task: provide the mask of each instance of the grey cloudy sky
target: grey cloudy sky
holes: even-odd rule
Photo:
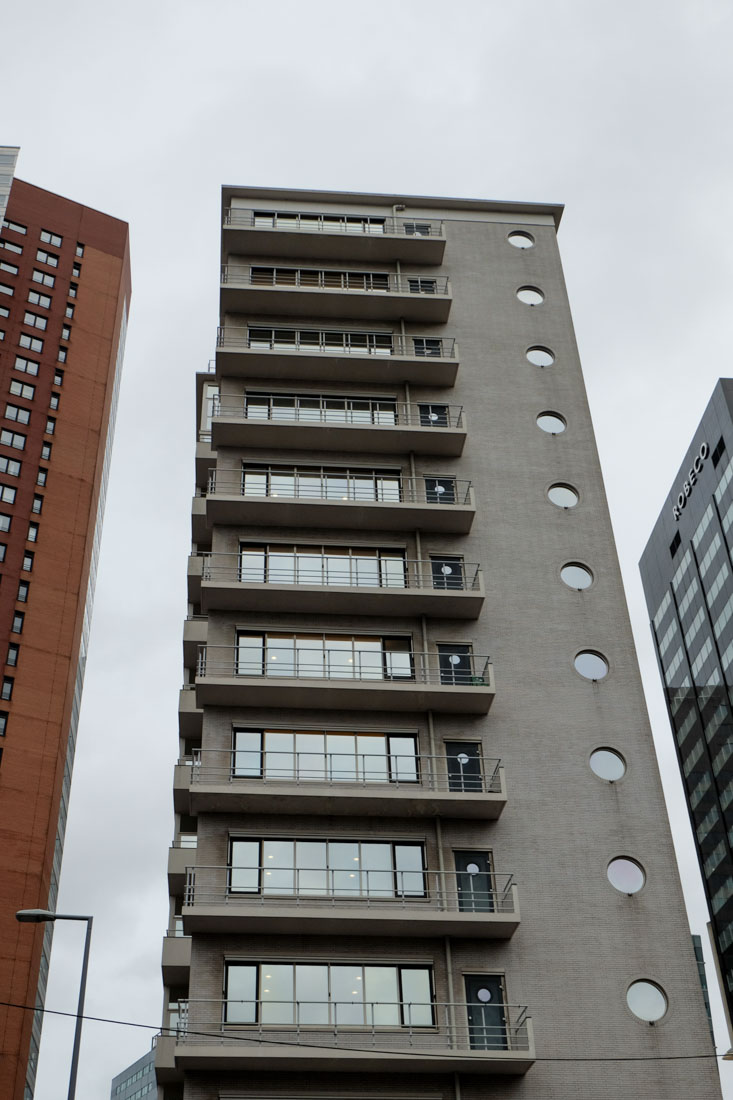
[[[733,253],[729,212],[732,152],[730,51],[733,11],[727,0],[452,0],[253,2],[249,0],[128,0],[123,6],[90,0],[41,1],[0,11],[4,111],[0,141],[21,145],[18,176],[131,222],[133,301],[59,907],[96,915],[87,1007],[92,1014],[158,1024],[161,1010],[160,950],[167,918],[166,857],[172,834],[171,770],[175,759],[194,438],[193,374],[213,356],[217,319],[218,216],[222,182],[566,202],[560,243],[615,529],[661,760],[693,930],[705,934],[705,912],[637,572],[638,557],[717,377],[728,372]],[[151,1032],[88,1023],[78,1100],[107,1097],[111,1077],[148,1047]],[[82,929],[59,926],[47,1007],[74,1011]],[[46,1024],[36,1100],[57,1100],[71,1045],[70,1023],[50,1018]]]

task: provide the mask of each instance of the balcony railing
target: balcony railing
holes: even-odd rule
[[[293,289],[318,290],[353,293],[386,294],[439,297],[450,296],[449,279],[445,276],[404,275],[350,271],[345,272],[311,269],[287,269],[281,273],[268,276],[251,270],[251,266],[223,265],[221,269],[221,283],[230,287],[282,290],[286,292]]]
[[[176,1041],[180,1043],[213,1044],[237,1043],[245,1058],[249,1044],[240,1042],[242,1038],[275,1041],[282,1045],[312,1045],[346,1049],[385,1048],[395,1053],[407,1049],[431,1053],[458,1051],[484,1054],[489,1058],[499,1052],[530,1052],[531,1046],[527,1007],[496,1003],[435,1002],[428,1004],[406,1002],[264,1001],[179,1000]]]
[[[324,649],[320,651],[313,648],[289,651],[283,646],[282,635],[278,640],[277,661],[269,660],[265,650],[262,661],[254,660],[251,651],[232,646],[200,645],[196,674],[198,678],[241,677],[263,679],[349,681],[406,684],[426,684],[460,688],[471,687],[492,687],[490,656],[462,653],[455,665],[450,662],[450,656],[432,652],[382,651],[356,647],[348,650]]]
[[[401,235],[408,237],[443,237],[443,221],[419,217],[405,218],[396,218],[392,216],[320,214],[301,212],[264,212],[230,206],[224,213],[224,225],[228,227],[325,234],[339,234],[361,236]]]
[[[466,871],[414,870],[407,871],[263,866],[258,867],[200,866],[188,868],[184,900],[185,906],[208,905],[250,908],[260,908],[273,905],[294,907],[392,909],[428,908],[442,912],[460,913],[509,914],[516,911],[512,875],[493,872],[470,873]],[[268,887],[268,878],[277,877],[278,886]],[[237,877],[248,882],[247,886],[237,884]]]
[[[259,423],[263,421],[286,424],[299,423],[335,425],[350,424],[379,429],[398,427],[449,428],[458,429],[463,427],[463,406],[435,403],[392,403],[381,400],[352,400],[341,402],[330,398],[289,400],[274,395],[265,399],[243,397],[236,401],[230,398],[213,398],[211,413],[212,419],[233,418]]]
[[[305,330],[297,327],[279,326],[275,330],[240,326],[223,326],[217,330],[217,344],[218,348],[245,349],[266,353],[298,352],[309,355],[318,354],[408,358],[413,359],[456,358],[456,343],[453,338],[412,335],[408,336],[394,333],[366,333],[358,331]]]
[[[295,555],[277,554],[276,547],[273,556],[281,562],[276,564],[269,558],[254,563],[245,559],[239,554],[202,554],[202,581],[277,585],[343,587],[402,590],[409,589],[436,591],[481,591],[481,567],[476,563],[456,562],[446,563],[441,560],[379,559],[375,556],[312,554]]]
[[[413,477],[353,470],[344,472],[336,471],[272,467],[262,465],[247,471],[220,471],[215,468],[210,469],[206,495],[240,496],[251,499],[297,499],[384,504],[421,504],[468,507],[472,505],[471,482],[438,475]],[[197,496],[203,491],[197,489]]]
[[[257,754],[256,768],[252,767],[248,752],[233,750],[199,749],[195,748],[191,759],[183,759],[179,763],[191,765],[191,785],[245,783],[252,784],[285,784],[307,788],[315,786],[342,787],[347,791],[356,787],[399,789],[411,792],[418,788],[436,792],[452,792],[456,794],[501,794],[503,790],[500,759],[484,758],[471,762],[468,755],[451,758],[436,755],[356,754],[265,750]]]

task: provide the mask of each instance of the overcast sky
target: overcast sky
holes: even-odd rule
[[[705,909],[638,577],[637,560],[717,378],[729,370],[733,246],[730,218],[733,7],[725,0],[447,0],[255,2],[249,0],[130,0],[118,6],[96,0],[5,4],[0,14],[3,102],[0,143],[20,144],[19,177],[129,221],[131,229],[133,300],[58,909],[96,916],[87,1012],[158,1025],[161,1011],[160,952],[167,917],[166,858],[172,835],[172,767],[177,754],[177,717],[194,449],[194,372],[213,357],[217,319],[218,217],[221,183],[429,194],[566,203],[560,245],[693,930],[705,936]],[[149,1048],[151,1031],[86,1024],[77,1100],[107,1098],[111,1077]],[[58,927],[46,1007],[74,1012],[84,928]],[[58,1100],[71,1048],[71,1024],[47,1018],[36,1100]],[[733,1098],[733,1067],[727,1065],[726,1099]]]

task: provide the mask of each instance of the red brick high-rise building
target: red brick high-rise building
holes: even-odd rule
[[[0,1095],[6,1100],[29,1100],[33,1097],[52,925],[19,925],[13,917],[18,908],[55,908],[109,462],[130,297],[128,224],[13,177],[17,148],[0,149],[0,490],[0,889],[0,1002],[36,1007],[36,1011],[0,1006]]]

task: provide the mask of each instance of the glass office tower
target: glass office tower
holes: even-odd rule
[[[641,560],[641,571],[655,645],[710,913],[712,933],[729,1019],[733,1012],[733,714],[730,701],[733,688],[733,575],[730,567],[733,544],[733,379],[720,379],[669,493]]]

